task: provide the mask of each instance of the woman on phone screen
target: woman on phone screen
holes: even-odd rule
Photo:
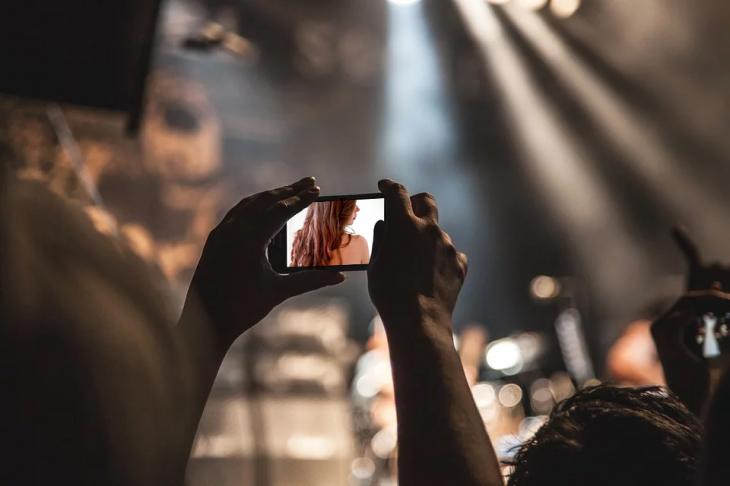
[[[313,203],[308,209],[302,228],[295,233],[292,247],[291,266],[302,267],[362,264],[369,264],[369,249],[366,240],[361,236],[354,233],[350,227],[356,219],[359,209],[354,200],[333,200]]]

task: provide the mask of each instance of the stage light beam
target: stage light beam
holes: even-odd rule
[[[713,198],[700,186],[693,183],[691,177],[683,168],[689,166],[684,162],[680,161],[667,149],[650,123],[643,120],[586,64],[574,53],[560,36],[538,15],[533,12],[508,7],[504,9],[510,21],[541,55],[557,78],[574,94],[604,136],[623,151],[636,174],[643,179],[648,190],[664,203],[683,221],[698,223],[692,226],[700,240],[714,243],[719,248],[724,247],[724,229],[715,222],[725,220],[726,210],[717,199]],[[698,220],[697,208],[704,208]]]
[[[552,0],[550,4],[550,10],[555,16],[563,18],[567,18],[573,15],[578,11],[582,4],[582,0]]]
[[[591,169],[590,153],[574,135],[557,113],[552,99],[543,94],[514,45],[507,36],[490,6],[480,0],[456,0],[456,4],[469,31],[479,46],[489,70],[504,100],[507,118],[520,144],[527,174],[534,179],[534,186],[542,191],[543,199],[562,226],[567,242],[571,245],[579,266],[586,269],[587,276],[598,291],[603,293],[609,305],[621,303],[623,298],[621,290],[629,267],[636,276],[646,275],[646,262],[643,254],[635,246],[629,235],[625,221],[610,197],[605,186]],[[536,13],[514,7],[530,15]]]

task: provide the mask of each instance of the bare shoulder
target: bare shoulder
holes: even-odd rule
[[[366,240],[361,236],[352,234],[348,234],[343,237],[343,246],[340,247],[341,260],[342,260],[341,264],[347,265],[367,263],[369,256],[368,246]]]
[[[353,246],[359,249],[360,248],[367,248],[367,242],[364,237],[363,237],[359,235],[352,235],[351,237]]]
[[[358,257],[357,257],[360,262],[366,264],[369,262],[369,249],[368,244],[364,237],[357,235],[353,235],[353,245],[356,250]]]

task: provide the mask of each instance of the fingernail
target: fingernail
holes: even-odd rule
[[[389,184],[393,184],[394,182],[393,180],[388,178],[385,178],[378,181],[378,187],[382,189],[383,186]]]

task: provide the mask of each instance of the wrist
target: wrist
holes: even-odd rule
[[[431,298],[419,296],[413,306],[402,306],[396,309],[381,312],[381,316],[389,341],[399,341],[403,339],[425,338],[436,341],[447,341],[453,344],[452,329],[452,318],[451,311]]]
[[[219,324],[203,303],[197,293],[191,288],[186,299],[178,324],[178,329],[185,343],[185,347],[189,350],[193,348],[206,350],[206,355],[223,357],[236,338],[223,331],[224,327]]]

